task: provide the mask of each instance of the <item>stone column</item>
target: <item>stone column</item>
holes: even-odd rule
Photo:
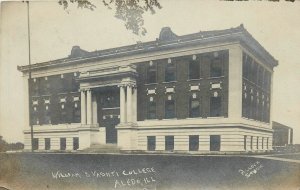
[[[120,90],[120,123],[125,123],[126,121],[126,104],[125,100],[126,102],[125,97],[126,99],[125,94],[125,86],[119,86]]]
[[[133,93],[132,106],[132,121],[135,122],[137,121],[137,89],[136,85],[133,89]]]
[[[130,122],[128,123],[132,122],[132,85],[128,85],[127,88],[127,122]]]
[[[86,114],[87,112],[86,116],[87,114],[87,124],[92,124],[92,118],[93,120],[92,113],[92,93],[90,89],[88,90],[87,91],[87,101],[86,105],[87,103],[86,108],[87,106],[86,110],[87,108]]]
[[[83,89],[81,92],[81,124],[84,125],[86,124],[86,93]]]
[[[93,119],[92,124],[97,124],[98,123],[97,110],[97,98],[95,92],[92,96],[92,107],[93,111],[92,115]]]

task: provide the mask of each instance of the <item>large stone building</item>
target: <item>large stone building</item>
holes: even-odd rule
[[[162,29],[157,39],[153,41],[99,51],[89,52],[74,46],[69,56],[65,58],[31,65],[32,80],[28,81],[29,66],[21,66],[17,68],[24,74],[24,84],[26,91],[30,90],[30,97],[25,97],[30,112],[24,132],[25,140],[25,149],[31,149],[29,120],[33,126],[34,134],[33,144],[35,149],[42,150],[68,150],[85,149],[94,144],[114,143],[123,150],[158,151],[197,151],[201,152],[264,151],[272,149],[271,103],[272,97],[272,85],[273,67],[279,64],[249,33],[242,25],[235,28],[213,31],[202,31],[198,33],[180,36],[173,33],[170,28],[166,27]]]

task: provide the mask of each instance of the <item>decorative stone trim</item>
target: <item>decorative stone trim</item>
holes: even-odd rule
[[[156,94],[156,88],[152,89],[148,89],[147,87],[147,95]]]
[[[165,87],[165,94],[170,93],[175,93],[175,86],[171,87]]]
[[[215,89],[222,89],[222,85],[221,87],[222,82],[216,83],[210,82],[211,88],[210,86],[210,90]]]

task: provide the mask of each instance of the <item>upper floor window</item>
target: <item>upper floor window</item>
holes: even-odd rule
[[[170,59],[169,58],[167,64],[165,64],[165,82],[175,81],[176,79],[176,64]]]
[[[119,107],[119,101],[120,99],[118,94],[116,93],[107,93],[109,94],[105,94],[102,98],[101,100],[103,108],[110,108]]]
[[[155,119],[157,118],[156,111],[156,102],[154,98],[152,97],[150,97],[148,102],[147,109],[147,119]]]
[[[189,64],[189,79],[199,79],[200,77],[200,63],[197,61],[190,61]]]
[[[222,100],[220,96],[215,96],[214,94],[214,96],[210,98],[210,117],[218,117],[222,115]]]
[[[165,118],[167,119],[174,118],[176,117],[175,110],[175,102],[174,98],[170,95],[169,94],[167,100],[165,100]]]
[[[194,93],[189,97],[189,117],[193,118],[196,117],[200,117],[201,113],[199,112],[201,112],[200,107],[200,98],[196,95],[198,94]]]
[[[222,60],[220,55],[219,52],[214,52],[211,58],[210,67],[210,76],[213,77],[219,77],[223,75],[222,66]]]
[[[150,60],[147,72],[147,83],[156,83],[157,81],[157,64],[151,61]]]

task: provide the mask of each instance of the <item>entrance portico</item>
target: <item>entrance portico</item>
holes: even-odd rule
[[[129,65],[127,66],[120,66],[89,71],[80,73],[78,81],[80,82],[81,100],[81,126],[79,131],[79,135],[81,140],[79,149],[89,148],[92,144],[118,143],[118,145],[122,145],[124,140],[119,140],[117,129],[128,128],[136,125],[137,117],[137,98],[136,77],[137,75],[135,65]],[[107,101],[111,101],[112,97],[114,99],[119,98],[119,101],[115,102],[112,104],[107,104]]]

